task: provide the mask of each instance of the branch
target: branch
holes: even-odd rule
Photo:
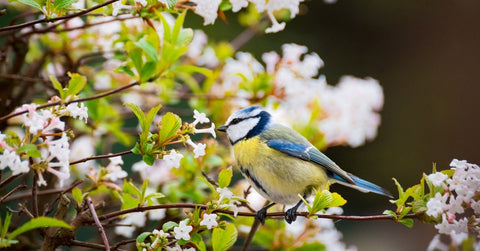
[[[94,220],[99,232],[100,232],[102,238],[105,245],[105,250],[110,251],[110,248],[107,236],[101,223],[99,220],[96,212],[92,201],[90,197],[87,197],[86,200],[92,215],[92,217]]]
[[[73,165],[84,162],[91,160],[99,159],[108,158],[125,155],[130,154],[133,152],[130,150],[122,152],[113,154],[101,155],[84,158],[73,162],[70,162],[70,165]]]
[[[207,206],[202,204],[182,203],[177,203],[173,204],[166,204],[149,206],[132,208],[108,213],[98,217],[100,221],[104,220],[122,215],[131,213],[136,212],[142,212],[156,209],[179,208],[189,208],[193,209],[198,208],[203,209],[207,209]],[[322,218],[342,220],[360,220],[358,221],[367,220],[395,220],[395,218],[389,215],[358,216],[333,215],[315,214],[313,215],[317,217]],[[270,218],[282,218],[285,216],[285,212],[275,212],[273,213],[267,213],[266,216]],[[248,212],[238,212],[237,216],[256,217],[256,213]],[[234,211],[219,209],[214,211],[217,212],[230,215],[234,215]],[[297,212],[296,215],[306,217],[310,214],[307,212]],[[416,214],[409,214],[402,218],[416,218]]]
[[[140,84],[141,83],[137,81],[130,84],[119,87],[106,92],[102,93],[89,97],[73,100],[63,103],[61,101],[53,102],[38,106],[37,109],[41,109],[53,106],[62,105],[60,104],[68,105],[72,103],[76,103],[101,98],[124,90]],[[17,116],[24,114],[28,112],[27,110],[23,110],[1,117],[0,116],[0,121],[6,120],[11,118]]]
[[[46,17],[42,19],[32,21],[21,24],[8,26],[6,27],[0,28],[0,32],[19,29],[35,25],[35,24],[47,22],[53,22],[61,20],[70,19],[86,14],[95,10],[104,7],[117,1],[119,0],[111,0],[106,2],[92,7],[82,11],[68,15],[63,16],[50,19]]]
[[[67,188],[59,189],[52,189],[40,191],[36,194],[39,196],[54,194],[59,193],[63,194],[71,190],[83,182],[83,180],[78,180],[68,187]],[[5,199],[4,202],[6,202],[16,200],[23,198],[26,198],[31,196],[31,192],[27,192],[12,196],[11,196]]]
[[[136,239],[131,239],[129,240],[124,240],[117,243],[113,246],[112,245],[112,250],[118,250],[120,246],[132,243],[136,243]]]
[[[86,242],[75,240],[71,240],[68,245],[71,246],[77,246],[91,248],[95,249],[99,249],[104,250],[105,248],[105,246],[104,245],[92,243]]]
[[[14,188],[9,192],[7,194],[0,198],[0,203],[2,202],[10,196],[15,192],[20,189],[26,188],[27,186],[23,184],[23,185],[18,186]]]

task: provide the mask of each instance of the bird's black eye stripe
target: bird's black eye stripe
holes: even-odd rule
[[[240,118],[236,118],[232,120],[230,124],[231,125],[239,123],[241,120]]]

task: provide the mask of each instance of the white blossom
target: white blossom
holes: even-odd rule
[[[163,161],[164,159],[165,163],[167,169],[178,168],[180,167],[180,161],[184,156],[180,153],[178,153],[174,150],[176,149],[172,149],[169,154],[163,156]]]
[[[188,220],[184,220],[180,222],[178,227],[174,227],[174,233],[175,239],[180,240],[180,239],[187,240],[187,241],[190,240],[190,234],[189,234],[193,229],[193,227],[189,225],[186,225],[186,221]]]
[[[196,144],[190,139],[189,139],[185,142],[187,143],[194,148],[194,158],[199,158],[197,157],[204,156],[205,154],[205,152],[206,144],[200,143]]]
[[[196,3],[196,6],[194,12],[204,18],[204,25],[212,24],[214,23],[216,18],[217,18],[217,11],[219,6],[221,2],[221,0],[191,0],[191,2]]]
[[[122,169],[121,165],[123,165],[123,161],[120,155],[115,157],[113,157],[109,158],[110,162],[107,166],[106,168],[108,172],[105,176],[112,181],[116,181],[116,180],[124,178],[128,176],[128,173]]]
[[[233,194],[227,187],[222,188],[218,187],[216,190],[219,194],[220,196],[218,201],[221,203],[224,200],[222,199],[226,199],[230,200],[232,198]]]
[[[194,110],[194,115],[192,116],[196,119],[192,123],[194,126],[198,124],[199,123],[209,123],[210,121],[207,117],[205,113],[201,113],[196,110]]]
[[[66,108],[66,110],[69,114],[72,117],[80,120],[84,120],[86,124],[88,117],[88,108],[83,104],[85,103],[81,102],[79,103],[73,103],[69,104]]]
[[[207,214],[205,213],[201,222],[200,221],[200,225],[205,226],[208,228],[206,229],[210,229],[218,225],[218,223],[216,219],[217,217],[217,215],[213,213],[211,214]]]
[[[428,202],[427,203],[427,209],[426,214],[435,218],[442,214],[444,210],[444,204],[445,204],[448,197],[448,194],[442,196],[442,194],[440,193],[436,193],[434,197],[430,198]]]
[[[432,240],[427,248],[427,251],[448,251],[449,249],[449,247],[443,243],[442,243],[440,239],[440,235],[438,233]]]
[[[443,182],[449,177],[447,175],[440,172],[436,172],[436,173],[429,174],[427,177],[429,181],[430,180],[434,186],[439,187],[437,186],[442,186]]]
[[[211,123],[211,127],[207,128],[199,129],[195,128],[194,132],[195,134],[204,133],[209,133],[215,138],[216,138],[215,125],[214,123]]]
[[[245,8],[248,6],[248,1],[246,0],[230,0],[230,2],[232,5],[232,11],[234,12],[238,12],[240,9]]]
[[[174,177],[171,173],[167,165],[165,160],[161,159],[157,159],[152,166],[147,165],[144,161],[140,161],[132,165],[132,170],[140,173],[141,178],[144,180],[149,180],[149,184],[153,186],[157,186],[166,182],[170,180],[174,179]]]

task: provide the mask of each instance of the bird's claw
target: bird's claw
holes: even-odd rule
[[[265,208],[260,209],[262,210],[257,211],[256,216],[256,217],[263,226],[264,224],[266,219],[266,215],[267,211]]]
[[[296,208],[291,208],[287,210],[285,214],[285,219],[288,224],[290,224],[295,221],[297,217],[296,214]]]

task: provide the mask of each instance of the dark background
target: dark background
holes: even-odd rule
[[[395,192],[394,177],[405,187],[417,184],[424,173],[431,173],[433,163],[437,163],[437,170],[447,169],[452,158],[465,159],[472,163],[480,163],[480,157],[477,152],[480,135],[477,129],[479,122],[478,102],[480,88],[478,84],[480,77],[480,2],[473,0],[401,1],[357,0],[340,0],[332,6],[316,0],[304,2],[302,9],[303,13],[287,24],[286,29],[278,34],[266,34],[253,38],[239,50],[255,52],[259,60],[261,53],[273,50],[280,52],[282,43],[295,43],[308,46],[309,50],[317,53],[326,63],[320,74],[326,74],[328,84],[336,84],[342,75],[351,75],[362,78],[369,76],[379,80],[384,89],[385,103],[382,114],[382,122],[376,140],[358,148],[340,147],[329,148],[326,152],[334,161],[346,170]],[[400,224],[388,221],[350,222],[340,221],[335,225],[344,235],[346,245],[356,245],[359,250],[425,250],[436,231],[433,225],[426,225],[416,222],[413,231]],[[346,215],[366,215],[381,214],[384,209],[395,209],[386,198],[372,194],[365,194],[346,188],[334,186],[333,190],[340,192],[348,201],[344,208]],[[206,30],[209,35],[219,39],[233,39],[241,30],[237,29],[235,16],[228,16],[228,24],[217,18],[215,27],[207,26]],[[190,15],[190,22],[202,22]]]

